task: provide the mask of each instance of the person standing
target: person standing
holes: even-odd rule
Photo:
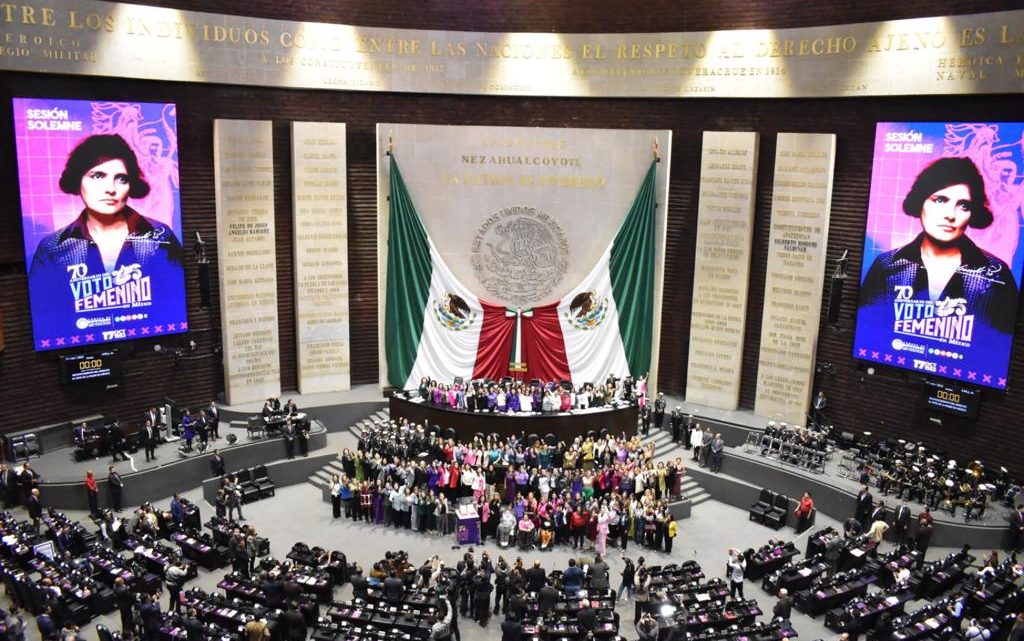
[[[698,461],[700,450],[703,440],[703,431],[700,424],[698,422],[691,432],[690,437],[689,444],[692,449],[692,461]]]
[[[1024,505],[1020,505],[1011,515],[1009,525],[1009,539],[1008,550],[1015,553],[1021,546],[1022,541],[1024,541]]]
[[[226,506],[229,520],[234,520],[233,515],[237,509],[239,522],[245,520],[242,513],[241,506],[241,500],[242,492],[235,475],[224,478],[224,488]]]
[[[220,453],[219,449],[215,449],[210,458],[210,465],[212,474],[217,477],[223,477],[226,472],[226,462],[224,456]]]
[[[597,518],[597,527],[595,543],[595,548],[598,554],[602,557],[606,555],[610,516],[607,509],[603,509]]]
[[[787,589],[783,588],[778,591],[778,600],[773,608],[773,621],[776,620],[786,621],[790,620],[794,602],[793,598],[789,596]]]
[[[182,622],[182,626],[186,633],[186,641],[204,641],[206,637],[203,622],[199,619],[197,610],[194,608],[189,608],[187,615]]]
[[[154,424],[147,418],[141,434],[145,453],[145,458],[146,462],[156,460],[155,451],[158,438],[158,432]]]
[[[664,539],[664,550],[666,554],[671,554],[674,539],[678,533],[678,524],[671,514],[666,514],[664,518],[664,526],[665,530]]]
[[[797,533],[802,533],[809,527],[811,515],[814,509],[814,503],[810,493],[805,491],[794,513],[798,518]]]
[[[109,426],[109,440],[112,453],[112,462],[116,463],[118,460],[119,455],[122,461],[127,461],[130,459],[124,451],[125,436],[118,422],[116,421]]]
[[[133,629],[133,617],[132,608],[135,600],[135,596],[122,577],[118,576],[114,581],[112,590],[113,590],[116,606],[120,615],[121,628],[123,636],[127,636]]]
[[[730,597],[734,599],[738,593],[740,600],[744,599],[743,589],[744,577],[746,562],[740,551],[734,548],[729,548],[729,559],[727,563],[727,568],[730,587]]]
[[[894,527],[893,527],[895,539],[897,544],[902,545],[906,540],[909,528],[911,517],[911,512],[906,499],[903,499],[900,505],[896,510],[894,520]]]
[[[281,431],[285,446],[287,459],[294,459],[294,449],[296,433],[291,417],[288,416]]]
[[[713,438],[710,444],[711,452],[711,471],[716,473],[721,471],[722,464],[724,457],[724,450],[725,444],[720,433],[716,433]]]
[[[162,621],[162,615],[157,593],[148,596],[146,601],[140,607],[140,617],[142,622],[143,632],[143,639],[146,641],[156,641],[159,637],[160,628]]]
[[[701,467],[707,467],[711,458],[711,446],[714,440],[714,436],[710,429],[703,430],[700,451],[700,459],[699,463]]]
[[[862,485],[859,493],[857,496],[855,516],[860,522],[862,530],[866,530],[870,524],[870,518],[874,502],[871,494],[866,485]]]
[[[660,430],[663,429],[666,407],[666,403],[663,392],[659,392],[658,396],[654,404],[654,423],[656,428]]]
[[[641,434],[644,436],[648,436],[652,419],[650,406],[645,404],[640,410],[641,428]]]
[[[99,517],[98,500],[98,485],[92,470],[88,470],[86,473],[84,482],[87,494],[87,498],[89,507],[90,515],[94,518]]]
[[[650,574],[646,567],[642,565],[637,572],[634,602],[634,626],[638,623],[645,607],[646,607],[650,600],[650,593],[651,579]]]
[[[636,570],[635,566],[632,560],[627,557],[623,557],[624,561],[624,567],[620,574],[621,578],[621,582],[617,592],[617,600],[623,600],[623,593],[627,593],[627,598],[632,598],[634,594]]]
[[[181,594],[187,579],[187,573],[184,560],[176,563],[169,563],[165,572],[165,579],[169,595],[169,602],[168,611],[172,610],[177,613],[180,613],[182,604]]]
[[[40,525],[43,512],[40,496],[40,490],[34,487],[30,492],[27,504],[28,513],[33,525],[34,532],[38,535],[40,532]]]
[[[341,513],[342,491],[344,486],[339,475],[336,474],[332,476],[331,483],[329,488],[332,506],[332,515],[335,520],[341,517]],[[348,509],[346,504],[346,510]]]
[[[107,481],[111,499],[111,503],[112,509],[116,512],[122,512],[122,496],[124,485],[123,479],[112,464],[108,469],[108,477]]]
[[[209,437],[216,441],[219,437],[219,411],[215,402],[211,400],[208,405],[206,410],[209,421]]]
[[[683,417],[680,406],[676,406],[671,414],[670,421],[672,436],[672,443],[679,443],[682,435]]]

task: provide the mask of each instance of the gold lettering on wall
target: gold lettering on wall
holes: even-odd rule
[[[346,129],[343,123],[293,122],[292,128],[293,208],[294,217],[293,234],[295,268],[297,364],[299,392],[303,394],[348,390],[350,386],[346,174]]]
[[[801,134],[779,133],[777,142],[768,256],[755,403],[755,414],[764,417],[803,426],[811,398],[826,258],[836,139],[835,134]]]
[[[704,132],[701,166],[693,295],[691,317],[686,396],[688,402],[731,410],[738,408],[743,346],[744,342],[759,137],[757,133],[737,132]]]
[[[304,88],[433,93],[597,97],[803,97],[1020,93],[1022,70],[1020,46],[1024,39],[1024,10],[908,20],[774,30],[769,37],[752,37],[748,31],[630,34],[473,33],[380,28],[262,19],[94,0],[31,0],[18,3],[0,3],[0,69],[19,71]],[[948,62],[966,58],[982,63],[956,66],[951,72]],[[906,74],[907,67],[928,73]]]
[[[231,405],[254,401],[280,394],[280,369],[277,302],[277,277],[274,220],[271,122],[265,121],[214,120],[214,162],[217,208],[217,233],[226,401]]]

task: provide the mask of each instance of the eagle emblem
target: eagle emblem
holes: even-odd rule
[[[570,325],[577,329],[585,331],[593,330],[601,325],[607,315],[608,307],[607,298],[599,296],[594,291],[586,291],[576,295],[570,303],[570,311],[565,316]]]
[[[461,296],[449,292],[444,294],[440,299],[434,299],[431,304],[435,319],[445,328],[451,331],[461,331],[472,326],[476,319],[477,314],[473,312],[469,305]]]

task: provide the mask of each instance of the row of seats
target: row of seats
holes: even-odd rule
[[[33,433],[18,436],[8,437],[7,442],[8,450],[14,462],[31,459],[30,458],[41,456],[41,448],[37,436]]]
[[[267,498],[275,495],[275,485],[269,474],[265,465],[261,464],[251,468],[245,468],[235,473],[242,495],[242,503],[249,503],[263,498]]]
[[[790,508],[790,499],[785,495],[765,488],[761,491],[757,502],[751,506],[749,513],[749,520],[764,524],[777,530],[785,524]]]
[[[815,473],[821,474],[825,473],[825,462],[828,455],[826,451],[815,449],[756,432],[749,432],[745,444],[745,449],[749,452],[758,452],[763,456],[777,459],[779,462],[805,468]]]

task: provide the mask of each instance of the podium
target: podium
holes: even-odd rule
[[[477,545],[481,543],[480,534],[480,520],[477,512],[475,506],[463,504],[458,507],[457,514],[456,537],[458,545]]]

